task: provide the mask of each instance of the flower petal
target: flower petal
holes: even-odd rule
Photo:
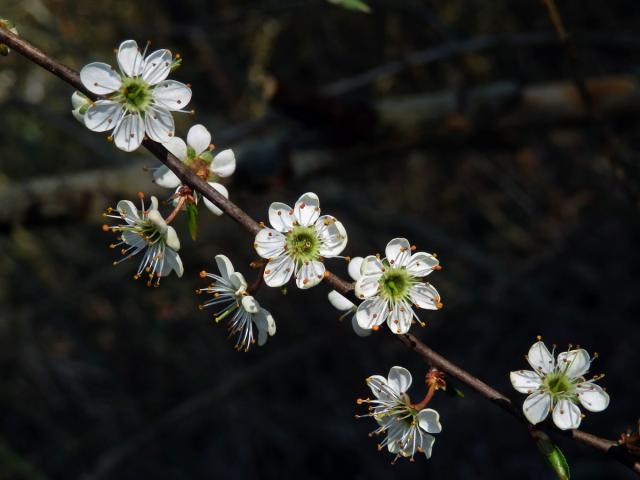
[[[325,271],[325,267],[322,262],[314,260],[312,261],[304,262],[296,272],[296,283],[299,289],[307,289],[317,285],[322,281]]]
[[[253,316],[253,320],[256,325],[258,329],[258,345],[261,346],[265,344],[267,340],[268,336],[273,336],[276,332],[276,324],[274,319],[270,312],[263,308],[261,308],[259,312]]]
[[[407,265],[411,256],[411,246],[408,240],[404,238],[395,238],[388,243],[385,249],[385,254],[388,261],[391,266],[397,268]]]
[[[338,292],[334,290],[331,290],[328,295],[328,299],[333,307],[340,311],[347,311],[355,308],[355,304]]]
[[[378,298],[372,298],[364,301],[359,305],[356,314],[357,321],[359,326],[364,329],[371,329],[375,326],[380,325],[385,322],[389,313],[388,309],[388,305],[385,300]]]
[[[360,337],[367,337],[371,335],[372,331],[369,329],[364,329],[360,327],[357,321],[357,317],[353,314],[351,322],[352,323],[352,327],[356,335]]]
[[[539,388],[542,383],[541,377],[535,371],[520,370],[510,372],[510,379],[513,386],[520,393],[530,394]]]
[[[423,309],[435,310],[441,307],[440,296],[435,287],[428,283],[416,283],[410,288],[409,293],[413,304]]]
[[[254,314],[259,312],[260,308],[259,304],[253,296],[247,295],[242,297],[241,302],[242,307],[247,313]]]
[[[113,92],[119,89],[121,85],[120,75],[108,64],[101,62],[94,62],[84,66],[80,72],[80,78],[83,85],[91,92],[100,95],[105,95]]]
[[[215,255],[215,260],[221,277],[225,280],[230,283],[230,278],[231,274],[235,271],[232,263],[227,256],[221,254]]]
[[[190,88],[184,84],[173,80],[164,80],[156,85],[153,91],[153,97],[156,102],[173,111],[185,108],[191,100],[192,92]]]
[[[543,421],[548,416],[551,406],[551,396],[545,393],[537,392],[528,396],[523,403],[523,412],[528,421],[534,425]]]
[[[380,287],[379,283],[380,277],[379,275],[368,275],[360,277],[356,282],[355,287],[355,294],[357,298],[363,299],[373,297],[377,295]]]
[[[320,255],[324,257],[333,257],[339,255],[344,249],[347,243],[348,239],[346,230],[343,225],[332,216],[325,215],[318,218],[314,225],[314,227],[321,243],[319,251]]]
[[[138,76],[142,73],[144,66],[144,61],[136,41],[134,40],[125,40],[120,45],[117,54],[117,60],[120,68],[123,73],[130,77],[134,77]]]
[[[387,380],[387,384],[397,392],[400,394],[404,393],[408,390],[412,383],[412,377],[410,372],[406,368],[399,366],[395,366],[390,369]]]
[[[387,319],[387,324],[393,333],[400,334],[404,334],[408,332],[411,326],[413,317],[413,311],[411,306],[406,301],[398,301],[393,307]]]
[[[565,372],[568,377],[572,379],[578,378],[584,376],[588,371],[590,367],[590,357],[587,351],[583,349],[576,349],[560,353],[557,358],[557,368]]]
[[[146,133],[151,140],[161,143],[166,143],[170,141],[175,132],[175,127],[174,120],[171,113],[165,108],[157,106],[153,106],[145,113],[144,120]]]
[[[191,127],[188,132],[187,137],[187,143],[194,151],[197,157],[207,149],[211,143],[211,134],[202,124],[198,124]]]
[[[593,412],[599,412],[604,410],[608,407],[610,399],[608,394],[603,388],[596,384],[591,382],[585,382],[576,386],[576,391],[579,401],[586,410]]]
[[[527,360],[533,369],[538,372],[548,373],[552,371],[556,365],[553,357],[545,345],[542,341],[538,341],[531,347],[527,355]]]
[[[349,261],[348,268],[348,272],[350,277],[355,281],[356,281],[360,278],[361,274],[360,272],[363,261],[363,257],[354,257]]]
[[[299,198],[294,207],[294,216],[296,221],[303,226],[309,226],[315,223],[315,221],[320,217],[320,205],[318,196],[314,192],[309,192],[304,194]]]
[[[116,208],[117,210],[125,220],[127,224],[131,225],[141,220],[139,215],[138,210],[134,203],[128,200],[122,200],[118,202]]]
[[[123,114],[123,110],[119,103],[108,100],[99,100],[89,106],[84,116],[84,122],[86,127],[91,130],[97,132],[104,132],[113,129],[119,122]]]
[[[436,433],[440,433],[442,429],[439,419],[440,419],[439,413],[435,410],[428,408],[421,410],[418,414],[418,423],[421,429],[429,433],[435,434]]]
[[[184,270],[182,262],[180,257],[178,253],[174,250],[170,248],[166,248],[164,255],[164,262],[163,267],[161,272],[161,276],[165,276],[169,275],[174,270],[178,277],[182,277]]]
[[[203,197],[204,202],[206,207],[214,214],[218,216],[222,215],[224,213],[221,209],[208,199],[205,197]],[[223,197],[228,198],[229,197],[228,190],[222,185],[216,182],[208,182],[210,186],[219,192]]]
[[[153,182],[162,187],[167,188],[176,188],[181,185],[181,181],[167,166],[163,165],[154,171],[152,176]]]
[[[116,147],[124,151],[129,152],[136,150],[141,144],[144,137],[145,129],[143,120],[139,114],[126,114],[115,130],[113,137]]]
[[[384,266],[378,257],[374,255],[370,255],[365,257],[361,263],[360,274],[361,276],[370,275],[381,275],[385,270]]]
[[[380,375],[372,375],[365,380],[372,393],[376,398],[385,401],[391,401],[398,398],[396,393],[392,390],[391,390],[387,384],[387,379]]]
[[[230,276],[230,282],[232,286],[236,292],[246,292],[247,287],[248,285],[246,280],[242,273],[238,272],[233,272]]]
[[[431,458],[432,453],[432,449],[436,439],[432,435],[426,434],[421,435],[423,436],[419,436],[419,441],[417,447],[419,450],[423,451],[427,459]]]
[[[267,285],[271,287],[279,287],[287,283],[293,274],[294,268],[294,261],[289,255],[283,255],[269,260],[269,261],[264,272],[264,280]]]
[[[167,141],[163,143],[163,146],[178,159],[184,162],[187,158],[187,146],[185,142],[181,138],[173,136]]]
[[[264,228],[255,235],[254,247],[259,256],[268,259],[274,258],[280,256],[284,251],[286,240],[283,234],[273,229],[268,228]]]
[[[178,251],[180,250],[180,242],[176,232],[174,228],[170,226],[167,226],[165,236],[166,234],[165,244],[171,249]],[[154,213],[153,211],[149,213]]]
[[[161,49],[153,52],[147,56],[144,62],[144,68],[142,74],[142,78],[151,85],[154,85],[166,79],[171,71],[172,57],[172,53],[166,49]]]
[[[420,278],[428,275],[439,265],[439,261],[433,255],[423,252],[417,252],[411,256],[406,266],[406,270],[414,276]]]
[[[270,206],[268,211],[269,221],[273,228],[278,231],[284,233],[290,231],[293,227],[293,223],[294,219],[293,214],[293,209],[284,203],[278,202],[273,202]]]
[[[210,167],[211,172],[216,175],[220,177],[228,177],[232,175],[235,171],[236,167],[236,161],[234,152],[230,149],[225,149],[214,156],[213,160]]]
[[[581,422],[581,413],[579,407],[567,399],[562,399],[554,406],[552,418],[555,424],[559,429],[564,430],[574,429],[578,428]]]

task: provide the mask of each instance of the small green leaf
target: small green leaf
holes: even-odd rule
[[[188,219],[188,228],[191,238],[195,241],[197,237],[198,223],[198,210],[196,205],[192,203],[187,203],[186,208]]]
[[[366,13],[370,13],[371,11],[370,7],[367,4],[360,0],[327,0],[331,3],[339,6],[346,9],[351,10],[358,11]]]
[[[552,441],[548,435],[540,431],[535,431],[531,433],[535,440],[540,453],[544,456],[547,462],[555,472],[559,480],[570,480],[570,470],[566,458],[558,446]]]
[[[447,379],[447,383],[445,391],[449,396],[453,397],[464,398],[464,394],[460,388],[458,388],[457,384],[456,384],[449,379]]]

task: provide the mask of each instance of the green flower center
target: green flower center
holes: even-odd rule
[[[287,252],[294,258],[294,260],[298,263],[317,260],[319,257],[320,242],[313,226],[296,226],[287,234],[286,241]]]
[[[188,145],[186,164],[196,175],[209,182],[215,182],[219,180],[218,176],[211,172],[210,167],[213,160],[213,157],[210,151],[206,150],[198,155],[192,147]]]
[[[151,103],[152,97],[151,86],[140,77],[130,78],[132,77],[125,77],[122,81],[122,85],[120,89],[116,94],[115,100],[123,104],[126,109],[132,112],[142,112],[146,110]]]
[[[412,277],[410,275],[404,268],[387,268],[379,280],[380,290],[380,295],[385,299],[394,302],[405,299],[409,297],[409,290],[413,283]]]
[[[543,381],[543,389],[554,397],[566,397],[572,395],[574,386],[569,377],[565,374],[561,372],[555,372],[547,375]]]

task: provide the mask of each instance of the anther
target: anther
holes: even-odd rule
[[[205,278],[207,276],[207,272],[203,270],[199,273],[199,275],[201,278]]]
[[[101,227],[104,232],[108,232],[110,230],[110,226],[106,224],[103,224],[102,227]]]

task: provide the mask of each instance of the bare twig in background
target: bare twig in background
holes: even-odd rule
[[[161,145],[147,139],[142,143],[150,152],[166,165],[186,184],[199,191],[207,198],[216,204],[233,219],[253,235],[260,230],[259,224],[232,202],[226,199],[204,181],[199,178]],[[411,334],[397,336],[401,341],[421,356],[427,364],[434,366],[457,379],[484,397],[502,406],[502,408],[520,421],[524,421],[521,414],[506,397],[471,374],[446,359],[431,349]],[[26,41],[6,31],[0,30],[0,41],[27,58],[50,71],[74,87],[94,99],[99,98],[86,90],[82,84],[77,73],[53,59]],[[619,446],[616,441],[601,438],[579,430],[572,430],[567,435],[577,442],[588,445],[610,456],[640,474],[640,462]],[[327,280],[334,289],[346,294],[353,290],[353,285],[330,273]]]

